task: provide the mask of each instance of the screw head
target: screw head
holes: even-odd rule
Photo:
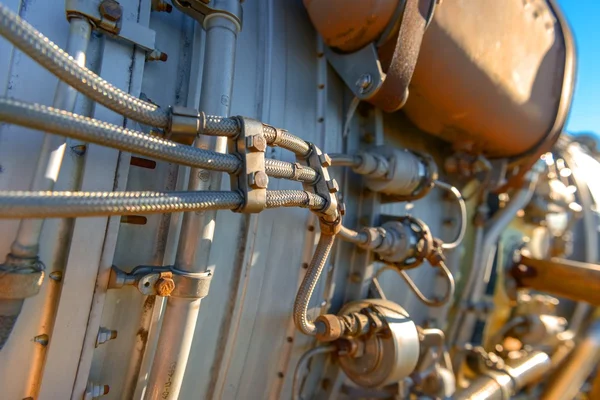
[[[258,189],[266,189],[268,185],[269,179],[266,173],[262,171],[258,171],[249,175],[248,179],[248,183],[251,188]]]
[[[329,154],[323,154],[319,155],[319,160],[322,166],[326,168],[330,167],[331,165],[331,158],[327,155]]]
[[[246,142],[247,148],[254,151],[265,152],[267,147],[267,143],[265,138],[261,135],[255,135],[253,136],[249,136],[246,140]]]
[[[155,285],[156,292],[158,296],[165,297],[170,296],[170,295],[173,291],[175,289],[175,285],[174,281],[170,278],[166,277],[163,277],[159,278]]]
[[[336,180],[334,179],[331,180],[326,182],[327,186],[328,189],[330,193],[337,193],[339,190],[339,186]]]
[[[103,0],[99,6],[99,10],[102,17],[113,22],[119,21],[122,17],[122,8],[119,2],[112,0]]]
[[[370,74],[364,74],[356,81],[355,85],[358,89],[359,93],[363,94],[367,92],[370,88],[372,84],[372,78]]]

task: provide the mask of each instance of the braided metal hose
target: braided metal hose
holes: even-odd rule
[[[303,157],[308,155],[310,151],[310,146],[306,141],[284,130],[279,130],[269,125],[263,125],[263,134],[268,144],[283,148]],[[199,133],[212,136],[224,136],[231,137],[237,135],[240,131],[240,127],[236,118],[206,115]]]
[[[274,191],[267,191],[266,196],[267,208],[290,207],[297,207],[308,208],[312,210],[321,210],[326,206],[325,199],[315,194],[309,192],[298,190],[278,190]]]
[[[141,100],[115,87],[88,69],[80,65],[64,51],[41,33],[2,4],[0,4],[0,34],[18,48],[60,79],[95,101],[124,116],[148,125],[165,128],[169,125],[169,116],[167,112],[150,103]]]
[[[314,290],[317,284],[330,252],[334,244],[335,236],[321,233],[315,252],[312,258],[305,276],[301,284],[295,299],[293,314],[295,325],[302,333],[313,336],[317,334],[317,329],[313,321],[308,318],[308,306]]]
[[[306,166],[302,166],[283,161],[270,159],[265,159],[265,168],[267,175],[272,177],[298,181],[308,183],[312,183],[317,182],[318,176],[315,170]]]
[[[180,144],[160,138],[147,135],[141,132],[126,129],[107,123],[68,112],[37,104],[27,103],[5,98],[0,98],[0,120],[77,139],[84,141],[114,148],[120,150],[139,154],[156,159],[199,168],[235,173],[239,169],[241,161],[233,155],[219,153]]]
[[[0,218],[65,218],[91,216],[102,216],[132,214],[148,214],[206,210],[213,209],[236,209],[244,202],[242,197],[238,192],[214,191],[186,192],[61,192],[44,191],[40,192],[18,191],[0,191]]]

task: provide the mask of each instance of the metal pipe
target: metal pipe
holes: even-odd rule
[[[110,109],[124,116],[145,124],[164,128],[168,127],[170,118],[167,112],[150,103],[141,100],[115,87],[85,67],[80,65],[58,46],[4,5],[0,3],[0,35],[2,35],[16,47],[32,58],[54,75],[83,94]]]
[[[200,300],[177,298],[168,298],[145,398],[155,400],[178,399],[191,347],[200,306]],[[206,37],[200,109],[211,114],[229,116],[233,85],[237,37],[239,26],[228,14],[215,13],[205,20]],[[214,235],[216,212],[186,213],[183,219],[175,263],[178,269],[191,272],[204,272],[209,266],[209,257]],[[212,172],[206,182],[204,171],[197,169],[191,169],[188,190],[220,190],[222,174]],[[209,148],[222,154],[226,151],[226,138],[201,136],[196,139],[195,146],[199,148]],[[240,5],[237,0],[217,0],[211,6],[216,9],[225,8],[229,5]]]
[[[325,354],[330,353],[336,351],[337,347],[332,344],[329,345],[316,347],[308,350],[301,356],[297,363],[293,378],[292,387],[292,400],[301,400],[301,389],[300,385],[301,375],[307,365],[309,360],[315,356],[321,354]]]
[[[535,169],[528,173],[529,178],[527,185],[516,192],[511,201],[490,220],[486,227],[482,242],[482,249],[480,255],[474,259],[468,278],[468,285],[472,284],[471,290],[467,285],[462,301],[463,305],[476,304],[482,299],[487,282],[486,275],[490,271],[496,244],[499,239],[501,234],[515,217],[518,211],[527,205],[532,197],[538,180],[539,172]],[[459,323],[460,329],[454,344],[459,346],[467,342],[472,334],[477,318],[474,313],[463,313],[464,317],[463,321]]]
[[[580,167],[576,161],[576,156],[578,152],[576,147],[572,145],[562,155],[571,170],[577,191],[578,196],[581,202],[583,213],[583,225],[585,233],[584,237],[585,249],[585,261],[588,263],[596,263],[599,261],[598,256],[598,229],[597,218],[594,211],[594,203],[584,176]],[[590,308],[587,303],[578,303],[575,307],[573,314],[569,322],[569,329],[577,334],[586,316],[589,314]]]
[[[57,180],[65,151],[66,146],[64,138],[46,133],[44,137],[33,178],[30,186],[31,190],[52,190]],[[30,268],[31,260],[38,258],[40,236],[44,220],[28,219],[20,222],[15,239],[11,245],[11,257],[14,267],[19,268],[20,260],[24,261],[23,267]],[[72,18],[69,22],[69,33],[67,43],[67,51],[77,65],[85,66],[87,48],[90,40],[91,26],[86,19]],[[12,309],[11,315],[4,315],[0,316],[2,323],[0,329],[0,350],[8,338],[21,309],[24,300],[4,300],[5,305],[4,309]],[[77,92],[67,84],[59,81],[55,93],[53,104],[56,107],[72,111],[76,103]],[[40,371],[43,360],[41,356],[35,356],[31,364],[37,377]]]
[[[511,270],[511,274],[517,283],[518,287],[524,287],[594,305],[600,307],[600,265],[555,258],[548,260],[535,259],[522,255],[519,264]]]
[[[578,345],[566,361],[560,365],[553,377],[549,379],[549,383],[541,399],[556,400],[570,400],[576,397],[581,388],[600,360],[600,321],[595,321],[588,330],[585,337]]]
[[[33,179],[30,186],[31,191],[52,191],[58,178],[66,146],[65,138],[46,132],[42,145]],[[11,252],[14,256],[28,258],[37,256],[39,248],[39,240],[44,220],[27,219],[21,221],[14,241],[11,246]],[[88,19],[78,18],[73,18],[69,20],[70,28],[67,47],[67,51],[79,66],[85,66],[87,49],[92,29]],[[77,91],[66,83],[59,81],[57,87],[53,103],[53,107],[71,112],[74,108],[77,97]]]
[[[467,222],[467,214],[466,205],[464,200],[459,190],[453,186],[444,182],[440,181],[435,181],[435,186],[436,186],[445,190],[452,194],[456,199],[459,206],[460,212],[460,228],[455,239],[451,242],[447,243],[442,243],[441,248],[447,250],[454,249],[459,246],[462,242],[464,238],[466,232]]]
[[[510,398],[527,386],[537,381],[551,369],[551,362],[550,358],[546,353],[540,352],[535,352],[515,360],[508,360],[503,370],[490,370],[476,378],[467,388],[456,393],[452,398],[458,400],[504,400]]]

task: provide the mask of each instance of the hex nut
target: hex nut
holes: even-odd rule
[[[346,213],[346,206],[344,202],[339,202],[338,205],[338,211],[341,216],[344,216]]]
[[[253,173],[248,176],[248,183],[251,188],[256,189],[266,189],[268,185],[269,179],[266,173],[262,171],[258,171]]]
[[[170,295],[173,291],[175,288],[175,284],[172,278],[168,277],[162,277],[160,278],[159,278],[155,285],[156,292],[158,296],[165,297],[170,296]]]
[[[123,12],[122,7],[118,1],[112,0],[104,0],[99,4],[99,9],[100,13],[104,19],[114,22],[119,21],[122,17]]]
[[[267,147],[267,143],[265,138],[261,135],[255,135],[253,136],[249,136],[246,140],[247,148],[254,151],[265,152]]]
[[[339,190],[339,186],[336,180],[334,179],[331,180],[326,182],[327,183],[327,187],[330,193],[337,193]]]
[[[329,155],[327,154],[323,154],[319,155],[319,160],[322,166],[326,168],[330,167],[331,165],[331,159]]]

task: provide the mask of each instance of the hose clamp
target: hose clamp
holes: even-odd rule
[[[233,211],[243,213],[258,213],[266,208],[266,193],[269,179],[266,173],[265,164],[265,152],[267,148],[267,143],[264,135],[263,124],[259,121],[244,117],[236,117],[241,128],[240,133],[235,137],[228,140],[228,149],[230,154],[237,154],[242,161],[240,171],[235,175],[230,175],[231,183],[231,188],[241,193],[244,199],[242,206]]]
[[[113,265],[110,274],[108,289],[117,289],[127,285],[134,286],[144,295],[154,295],[162,297],[173,297],[193,299],[202,299],[208,295],[212,275],[210,271],[199,273],[193,273],[177,269],[173,266],[138,266],[128,273]]]
[[[304,158],[297,156],[297,164],[302,165],[302,162],[317,172],[317,180],[312,183],[304,183],[303,187],[305,191],[313,193],[325,199],[325,206],[320,210],[315,211],[319,215],[326,216],[328,220],[334,220],[339,217],[338,202],[336,194],[340,189],[335,179],[330,178],[327,168],[330,164],[331,159],[312,143],[308,143],[310,150],[308,155]]]
[[[171,106],[169,109],[170,120],[169,125],[166,131],[166,138],[175,142],[188,145],[192,144],[205,123],[205,114],[193,108],[178,106]]]
[[[23,299],[37,295],[40,290],[44,277],[44,271],[45,267],[38,257],[24,258],[8,254],[4,263],[0,265],[0,299],[5,300],[14,300]]]

